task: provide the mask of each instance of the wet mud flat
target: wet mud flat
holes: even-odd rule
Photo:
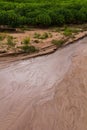
[[[87,130],[87,38],[82,39],[84,40],[79,41],[76,43],[68,46],[59,50],[54,53],[49,55],[36,58],[33,58],[29,60],[17,61],[6,65],[4,68],[0,67],[0,129],[3,130]]]

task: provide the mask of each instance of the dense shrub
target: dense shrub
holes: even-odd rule
[[[39,14],[36,18],[36,24],[39,25],[49,26],[51,23],[51,19],[49,15],[44,13],[45,14]]]
[[[84,1],[78,0],[49,0],[51,1],[45,0],[10,0],[0,0],[0,25],[6,25],[10,26],[15,27],[23,25],[36,26],[49,26],[56,25],[60,26],[66,24],[71,24],[86,23],[87,21],[87,0],[82,0]]]
[[[19,20],[17,14],[12,10],[10,10],[6,12],[7,18],[6,16],[7,22],[6,20],[7,24],[8,25],[9,25],[13,27],[15,27],[19,25]]]
[[[51,11],[49,14],[51,18],[52,22],[52,25],[59,25],[59,26],[64,24],[65,22],[64,16],[61,14],[60,15],[58,11]]]

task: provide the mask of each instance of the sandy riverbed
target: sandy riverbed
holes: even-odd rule
[[[51,55],[40,57],[33,59],[15,62],[7,65],[3,69],[1,66],[0,71],[0,130],[87,130],[87,38],[84,38],[84,39],[57,51]]]

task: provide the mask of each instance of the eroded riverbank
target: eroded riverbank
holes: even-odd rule
[[[87,56],[87,43],[86,45],[87,38],[82,39],[84,40],[79,41],[76,43],[66,47],[66,48],[61,49],[50,55],[28,60],[20,61],[8,64],[5,68],[1,69],[0,70],[0,126],[1,130],[56,130],[86,130],[87,128],[87,87],[86,89],[87,83],[87,60],[86,62]]]

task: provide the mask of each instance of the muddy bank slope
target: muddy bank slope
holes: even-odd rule
[[[2,69],[0,69],[0,129],[3,130],[87,130],[87,37],[82,40],[77,42],[77,43],[70,45],[65,48],[61,49],[50,55],[28,60],[20,61],[12,63],[6,67]]]

